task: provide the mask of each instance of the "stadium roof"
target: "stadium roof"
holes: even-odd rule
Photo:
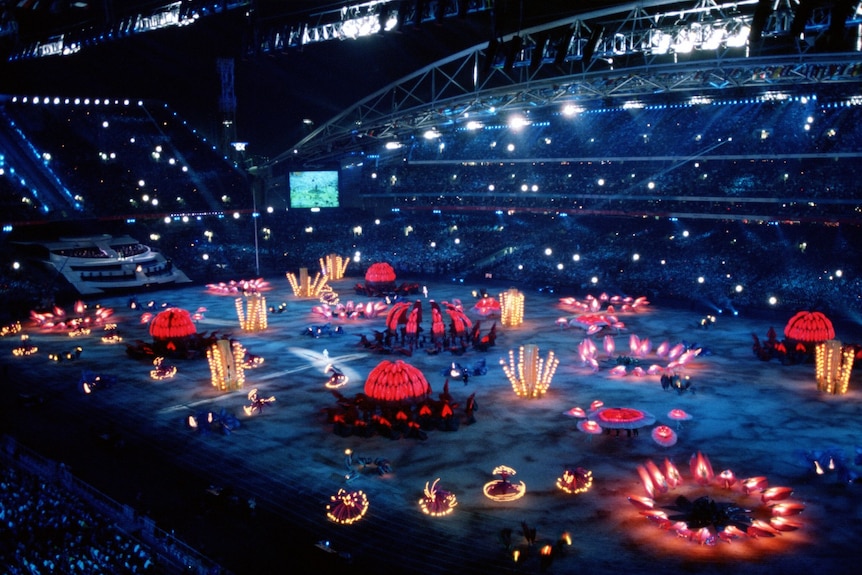
[[[368,132],[392,130],[399,112],[417,118],[420,126],[437,103],[454,103],[473,90],[512,101],[512,94],[525,94],[534,104],[541,90],[559,93],[573,85],[604,98],[594,79],[631,70],[644,91],[657,91],[673,84],[653,81],[670,66],[691,71],[695,67],[717,70],[741,56],[806,63],[814,53],[847,62],[859,55],[858,39],[846,32],[859,17],[857,0],[743,0],[725,3],[718,0],[646,0],[628,3],[605,0],[375,0],[341,3],[300,0],[228,0],[156,2],[142,0],[97,2],[90,0],[45,2],[14,0],[0,3],[4,7],[1,39],[3,92],[47,96],[89,96],[155,99],[166,102],[206,134],[218,135],[229,116],[237,141],[248,142],[247,152],[265,164],[301,148],[313,158],[343,141],[350,124],[361,118]],[[665,30],[661,37],[678,42],[676,30],[699,31],[705,44],[707,26],[724,29],[757,19],[761,27],[743,55],[724,45],[706,58],[662,49],[649,28]],[[363,37],[347,25],[375,15],[381,30]],[[401,24],[386,32],[386,16],[397,12]],[[470,60],[479,73],[466,88],[461,76],[478,74],[465,68]],[[633,49],[654,42],[650,50]],[[231,61],[232,71],[219,65]]]

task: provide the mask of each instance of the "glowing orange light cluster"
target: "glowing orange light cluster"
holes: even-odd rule
[[[349,257],[343,257],[336,254],[329,254],[319,259],[320,266],[322,274],[334,280],[340,280],[345,276],[346,270],[350,261]]]
[[[330,497],[330,502],[327,506],[327,518],[336,523],[347,525],[354,523],[362,519],[365,515],[369,507],[369,502],[366,495],[362,490],[358,491],[348,492],[342,488],[334,495]]]
[[[221,391],[228,391],[242,388],[244,383],[244,366],[245,348],[238,342],[232,342],[226,339],[221,339],[212,345],[207,351],[207,357],[211,373],[211,384]]]
[[[266,297],[259,293],[252,293],[246,297],[245,306],[243,304],[243,298],[235,298],[235,305],[241,328],[245,331],[250,332],[258,332],[267,329],[267,316]]]
[[[177,372],[176,366],[168,365],[164,365],[164,357],[156,357],[153,361],[154,369],[150,371],[150,377],[155,380],[161,380],[173,378]]]
[[[831,394],[844,394],[848,391],[850,377],[855,359],[853,346],[845,346],[838,340],[832,339],[815,345],[815,368],[818,390]]]
[[[702,494],[704,488],[717,487],[715,497],[750,514],[745,531],[732,524],[693,527],[679,517],[671,518],[662,508],[667,504],[656,501],[667,494],[677,500],[683,496],[670,495],[670,492],[683,484],[682,476],[669,459],[665,459],[664,470],[650,460],[637,468],[648,497],[628,496],[629,501],[646,517],[661,528],[675,533],[680,537],[704,545],[714,545],[720,541],[728,542],[745,537],[753,538],[778,536],[783,532],[796,530],[803,525],[798,520],[788,518],[803,512],[804,504],[784,501],[793,494],[790,487],[768,487],[767,479],[761,476],[738,480],[730,469],[723,471],[716,476],[706,455],[699,452],[691,457],[689,464],[691,475],[699,486],[695,490],[702,498],[711,496]]]
[[[22,324],[18,321],[0,327],[0,337],[4,337],[20,333],[22,329]]]
[[[498,502],[505,502],[517,500],[524,496],[526,492],[526,487],[523,481],[516,483],[509,482],[509,477],[516,475],[515,469],[502,465],[495,468],[493,472],[494,475],[500,475],[501,479],[490,481],[483,486],[483,492],[488,498]]]
[[[448,515],[452,512],[457,504],[456,496],[452,493],[438,487],[439,477],[430,486],[427,481],[424,489],[423,496],[419,501],[420,508],[425,514],[436,517]]]
[[[534,344],[528,344],[520,347],[518,360],[516,365],[514,351],[510,349],[508,365],[504,360],[500,360],[501,365],[516,394],[522,397],[534,398],[543,396],[549,387],[556,371],[559,361],[555,356],[553,351],[549,352],[547,360],[543,360],[539,355],[538,346]]]
[[[119,335],[118,330],[117,324],[113,323],[104,325],[104,334],[101,338],[102,343],[112,344],[122,342],[123,338]]]
[[[567,493],[572,494],[578,494],[587,492],[593,486],[593,479],[592,472],[581,467],[578,467],[573,470],[567,468],[561,478],[557,479],[556,484],[558,488]]]
[[[71,360],[79,358],[84,348],[78,346],[73,350],[60,353],[50,353],[48,356],[49,360],[53,361],[58,362],[62,360]]]
[[[29,342],[29,335],[25,334],[21,334],[21,344],[18,346],[12,349],[12,354],[18,357],[25,356],[29,356],[34,354],[38,351],[38,347],[36,345]]]
[[[502,325],[509,327],[515,327],[523,324],[524,312],[524,294],[520,292],[515,288],[511,288],[505,292],[501,293],[499,297]]]
[[[308,268],[300,268],[299,277],[289,271],[286,275],[295,296],[300,297],[311,297],[315,298],[319,297],[321,293],[331,288],[327,284],[328,276],[317,273],[313,279],[309,279]]]

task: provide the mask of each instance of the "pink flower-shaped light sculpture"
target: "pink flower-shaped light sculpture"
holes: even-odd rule
[[[574,407],[562,413],[567,416],[574,417],[580,419],[585,419],[587,416],[586,412],[580,407]]]
[[[583,419],[578,422],[577,426],[579,430],[585,433],[590,435],[594,435],[601,434],[603,431],[602,427],[599,424],[592,420],[587,419]]]
[[[678,408],[676,408],[669,411],[667,415],[671,419],[677,422],[677,429],[681,428],[681,423],[692,419],[692,416],[683,410]]]
[[[678,439],[677,434],[669,427],[665,425],[659,425],[652,429],[651,434],[652,439],[659,445],[663,447],[669,447],[675,445]]]
[[[80,300],[75,302],[71,313],[56,305],[51,312],[37,312],[31,309],[30,318],[34,325],[40,329],[62,331],[72,334],[86,334],[94,326],[104,326],[113,314],[113,308],[105,308],[98,305],[93,306],[94,310],[90,312],[90,306]]]
[[[261,278],[247,280],[231,280],[228,282],[222,282],[211,284],[207,284],[207,289],[210,293],[218,295],[226,295],[249,294],[260,293],[271,289],[270,283]]]
[[[754,477],[737,481],[732,471],[726,469],[717,478],[707,457],[699,452],[690,459],[690,468],[696,485],[685,485],[676,467],[666,458],[663,470],[651,461],[637,468],[647,496],[629,496],[629,501],[646,517],[663,530],[671,531],[679,537],[704,545],[714,545],[721,541],[730,542],[736,539],[770,537],[800,528],[802,523],[789,517],[797,515],[804,510],[804,504],[783,501],[791,496],[792,489],[788,487],[767,487],[768,483],[765,477]]]

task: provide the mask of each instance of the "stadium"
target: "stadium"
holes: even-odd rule
[[[447,573],[697,570],[705,573],[847,571],[857,558],[860,448],[856,441],[862,301],[862,199],[858,187],[862,7],[851,1],[797,0],[581,2],[482,0],[385,0],[340,4],[305,1],[33,2],[0,2],[0,142],[3,476],[2,518],[15,536],[0,551],[10,573],[236,573],[320,572]]]

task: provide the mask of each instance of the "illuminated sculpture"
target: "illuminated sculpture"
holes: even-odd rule
[[[670,459],[665,459],[663,470],[651,460],[637,469],[648,497],[628,496],[629,501],[646,517],[662,529],[673,532],[678,536],[703,545],[714,545],[721,541],[728,542],[740,538],[771,537],[800,528],[802,523],[790,517],[803,512],[804,504],[785,501],[793,493],[789,487],[769,487],[765,477],[753,477],[739,481],[730,469],[723,471],[716,477],[708,458],[699,452],[690,459],[691,476],[699,487],[692,488],[697,499],[691,500],[684,495],[672,494],[684,483],[681,475]]]
[[[207,284],[208,290],[212,293],[222,295],[232,295],[239,294],[248,295],[265,291],[270,289],[269,283],[261,278],[253,280],[232,280],[228,283],[222,282],[215,284]]]
[[[251,404],[247,406],[243,406],[243,411],[247,416],[251,416],[257,413],[261,413],[264,406],[275,402],[276,398],[272,396],[265,398],[259,396],[257,388],[250,390],[247,397]]]
[[[422,305],[421,300],[417,300],[412,304],[405,301],[400,301],[394,304],[387,314],[386,321],[387,330],[393,335],[399,333],[399,325],[404,324],[404,335],[405,341],[411,348],[416,342],[421,328],[420,327],[422,320]]]
[[[326,366],[325,372],[331,374],[324,386],[329,389],[337,389],[346,385],[350,378],[334,365],[330,364]]]
[[[320,297],[321,293],[332,289],[327,283],[328,277],[319,273],[316,274],[312,281],[309,277],[307,268],[300,268],[298,279],[295,274],[288,272],[286,276],[296,297],[311,297],[315,298]]]
[[[350,259],[336,254],[329,254],[319,259],[321,273],[325,276],[334,280],[339,280],[344,278]]]
[[[380,401],[395,402],[410,400],[423,400],[430,394],[431,389],[426,379],[420,370],[401,360],[394,361],[384,360],[375,367],[369,374],[364,387],[365,394],[369,397]]]
[[[663,447],[669,447],[675,445],[678,439],[678,437],[675,431],[666,425],[659,425],[652,429],[651,434],[652,439],[659,445]]]
[[[514,350],[510,350],[508,364],[501,358],[500,363],[513,388],[517,395],[531,398],[543,396],[549,387],[559,362],[553,351],[549,352],[547,360],[543,360],[539,355],[538,346],[534,344],[528,344],[520,347],[519,356],[517,366],[515,363]]]
[[[83,350],[82,346],[76,346],[72,351],[68,351],[60,353],[50,353],[48,356],[49,359],[56,362],[63,360],[70,360],[79,359]]]
[[[102,343],[111,344],[123,342],[123,338],[119,334],[116,324],[111,323],[104,326],[104,334],[101,338]]]
[[[499,301],[491,296],[485,295],[478,300],[472,309],[482,317],[490,317],[496,315],[500,315],[501,311],[501,306]]]
[[[332,521],[336,523],[347,525],[354,523],[362,519],[368,510],[369,505],[368,498],[362,490],[358,491],[348,492],[342,488],[338,490],[336,495],[331,496],[330,502],[327,506],[327,517]]]
[[[643,410],[627,407],[605,407],[602,405],[591,411],[589,415],[590,420],[596,421],[599,425],[609,433],[611,429],[615,430],[618,436],[621,430],[625,430],[628,436],[638,435],[638,429],[655,423],[655,417],[651,414]]]
[[[515,469],[502,465],[495,468],[493,472],[494,475],[499,475],[500,479],[486,483],[483,487],[483,492],[485,496],[495,501],[501,502],[512,501],[523,497],[526,491],[526,487],[523,481],[516,484],[509,481],[509,477],[516,474]]]
[[[635,298],[630,296],[612,295],[603,293],[597,297],[588,293],[583,301],[573,297],[560,298],[561,305],[572,308],[576,311],[583,313],[597,313],[602,312],[613,315],[619,311],[628,313],[642,310],[651,303],[643,296]]]
[[[566,469],[561,477],[557,479],[556,484],[559,489],[569,494],[578,494],[586,492],[592,487],[593,481],[592,471],[577,466],[575,469]]]
[[[225,339],[219,339],[207,351],[207,357],[210,368],[212,385],[221,391],[229,391],[243,388],[245,376],[244,369],[245,348],[238,342]]]
[[[153,317],[150,323],[149,330],[150,334],[154,339],[154,345],[157,353],[169,352],[173,353],[188,348],[189,340],[197,334],[196,327],[189,312],[185,309],[175,308],[167,308]]]
[[[364,303],[360,302],[356,303],[350,300],[345,303],[337,303],[333,304],[325,303],[321,303],[312,307],[312,312],[327,320],[336,319],[369,319],[377,317],[380,313],[388,310],[388,304],[382,301],[371,301]]]
[[[797,341],[807,343],[814,343],[823,342],[834,338],[835,334],[832,322],[826,316],[820,312],[799,311],[785,324],[784,333],[787,338]]]
[[[501,311],[501,324],[508,327],[515,327],[523,324],[524,310],[524,295],[515,288],[511,288],[505,292],[501,293],[499,299]]]
[[[44,329],[52,329],[64,330],[68,332],[78,332],[81,336],[93,326],[103,325],[113,313],[113,309],[97,306],[92,316],[87,314],[88,306],[81,300],[74,303],[73,315],[69,315],[63,308],[55,306],[52,312],[36,312],[31,310],[30,318],[37,327]]]
[[[393,291],[396,285],[396,275],[394,270],[391,265],[385,262],[378,262],[371,265],[366,272],[365,277],[365,287],[369,292],[378,293],[385,293]]]
[[[603,433],[603,428],[599,424],[592,420],[588,419],[583,419],[577,422],[577,426],[580,431],[589,435],[589,436],[596,435]]]
[[[452,493],[438,487],[439,477],[429,486],[427,481],[424,489],[423,496],[419,501],[420,508],[425,514],[436,517],[444,516],[450,514],[454,509],[457,504],[456,496]]]
[[[77,325],[67,330],[67,335],[70,337],[75,337],[86,336],[91,333],[91,329],[84,325]]]
[[[256,332],[265,330],[267,326],[267,312],[265,296],[259,293],[253,293],[246,297],[245,310],[243,306],[243,298],[235,298],[235,305],[241,328],[247,332]]]
[[[8,335],[12,335],[17,334],[21,332],[22,328],[20,321],[17,321],[10,324],[5,325],[0,328],[0,337],[4,337]]]
[[[177,372],[177,367],[170,365],[164,365],[164,357],[156,357],[153,361],[154,368],[150,372],[150,377],[155,380],[161,380],[173,378]]]
[[[683,410],[678,408],[674,408],[668,412],[667,416],[671,419],[677,422],[676,426],[679,430],[682,426],[682,422],[687,421],[692,419],[692,416]]]
[[[855,351],[853,346],[843,346],[842,342],[834,339],[817,344],[815,348],[815,367],[818,390],[831,394],[845,394],[848,390],[850,377],[855,359]]]
[[[38,347],[34,344],[30,343],[29,339],[29,335],[23,333],[20,337],[21,342],[20,345],[12,349],[12,354],[18,357],[25,356],[29,356],[34,354],[38,351]]]

